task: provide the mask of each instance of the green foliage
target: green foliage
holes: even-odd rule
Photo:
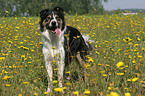
[[[98,14],[103,13],[104,10],[101,4],[101,0],[74,0],[76,1],[70,0],[1,0],[0,7],[2,10],[0,12],[1,13],[0,16],[38,16],[39,11],[42,9],[47,8],[51,8],[55,6],[60,6],[64,8],[66,13],[75,14],[75,13],[82,14],[95,13],[100,13]],[[103,1],[107,2],[107,0],[105,0]],[[5,12],[7,11],[8,13]]]

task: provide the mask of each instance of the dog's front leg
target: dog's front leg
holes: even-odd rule
[[[62,89],[63,85],[62,87],[63,79],[63,75],[64,71],[63,73],[64,69],[64,65],[65,67],[64,61],[65,57],[64,56],[64,52],[63,50],[59,57],[59,61],[58,59],[59,63],[58,61],[58,67],[59,71],[58,69],[58,75],[59,87],[61,87]]]
[[[58,64],[58,68],[59,68],[58,72],[58,76],[59,86],[60,87],[62,88],[63,76],[64,67],[64,63],[60,63],[62,64]]]
[[[52,90],[52,85],[53,87],[52,82],[53,72],[52,65],[50,61],[48,62],[46,61],[45,65],[47,70],[48,76],[47,74],[48,83],[48,87],[47,92],[51,92]]]

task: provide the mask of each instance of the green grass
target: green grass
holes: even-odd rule
[[[80,78],[76,81],[72,80],[64,80],[64,93],[54,91],[50,94],[57,95],[72,96],[76,94],[72,92],[78,91],[78,95],[83,96],[85,95],[86,90],[88,90],[88,96],[118,96],[116,95],[112,95],[114,92],[120,96],[124,96],[126,92],[129,93],[133,96],[143,96],[145,93],[145,56],[145,15],[131,15],[127,16],[117,15],[84,15],[74,16],[66,15],[67,26],[68,25],[78,28],[83,34],[89,34],[91,38],[96,41],[94,45],[96,49],[91,52],[94,53],[90,56],[93,60],[90,59],[85,65],[85,70],[79,70],[74,62],[67,71],[70,71],[71,76],[76,71],[80,77],[86,72],[86,76],[85,81]],[[48,94],[45,94],[47,87],[47,75],[44,61],[42,51],[41,33],[38,28],[39,17],[4,17],[0,19],[0,52],[0,95],[5,96],[26,96],[35,95],[42,96]],[[124,66],[117,67],[116,64],[122,61]],[[54,88],[58,88],[57,84],[54,84]]]

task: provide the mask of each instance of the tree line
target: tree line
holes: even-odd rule
[[[104,9],[101,3],[102,1],[102,0],[0,0],[0,16],[37,16],[39,15],[39,11],[42,9],[49,8],[51,8],[55,6],[59,6],[64,8],[66,13],[73,14],[77,13],[80,14],[89,14],[87,13],[102,14],[104,11]],[[109,1],[107,0],[103,0],[105,2]]]

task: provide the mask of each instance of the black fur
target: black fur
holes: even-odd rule
[[[80,32],[75,28],[68,26],[67,26],[65,25],[64,12],[63,8],[59,7],[54,7],[54,8],[50,10],[48,9],[44,9],[40,11],[40,19],[41,17],[40,24],[40,29],[42,33],[44,30],[43,22],[47,17],[47,16],[52,14],[53,11],[54,13],[59,15],[59,18],[61,18],[63,22],[62,27],[61,31],[62,30],[64,30],[65,26],[66,26],[66,29],[64,33],[64,39],[65,37],[64,41],[65,57],[65,63],[67,66],[70,62],[71,64],[72,57],[77,56],[75,55],[79,52],[81,57],[85,62],[86,58],[87,53],[88,54],[87,52],[89,49],[85,42],[85,41]],[[47,29],[49,29],[48,27]]]
[[[52,15],[52,11],[53,12],[58,15],[61,20],[62,18],[63,23],[62,21],[62,26],[61,30],[64,30],[65,25],[64,12],[63,8],[59,7],[54,7],[54,8],[50,10],[51,9],[44,9],[39,12],[40,16],[41,19],[39,23],[40,25],[40,31],[43,32],[44,30],[43,21],[47,19],[48,17],[46,16]],[[50,30],[52,29],[48,27],[50,26],[45,27]]]
[[[71,63],[72,58],[79,52],[81,57],[85,62],[86,58],[85,56],[89,53],[87,53],[88,49],[88,47],[85,42],[84,39],[80,33],[77,29],[69,26],[67,26],[67,29],[64,34],[65,38],[64,42],[65,54],[66,52],[65,59],[65,63],[67,66],[70,62]]]

